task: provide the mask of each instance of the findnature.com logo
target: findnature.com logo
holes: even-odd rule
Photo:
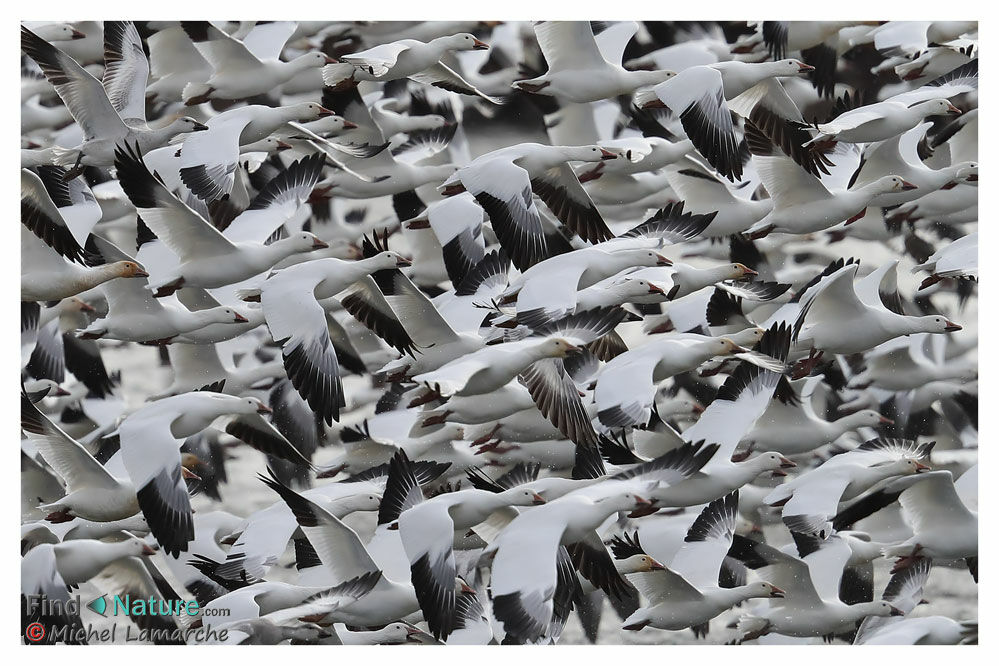
[[[224,641],[227,637],[227,629],[215,629],[196,620],[186,630],[178,626],[174,629],[158,628],[137,629],[129,622],[122,628],[116,623],[98,628],[91,623],[84,625],[80,618],[81,600],[79,594],[64,600],[49,600],[43,595],[31,595],[21,598],[26,605],[24,616],[36,620],[23,627],[24,638],[31,643],[87,643],[91,642],[114,643],[122,639],[126,642],[155,642],[169,640]],[[197,600],[165,600],[154,597],[140,598],[125,594],[108,597],[104,594],[86,603],[88,609],[105,618],[123,617],[134,618],[148,616],[175,617],[227,617],[230,609],[201,609]]]

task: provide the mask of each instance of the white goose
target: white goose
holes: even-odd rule
[[[313,234],[301,232],[265,245],[267,238],[296,212],[311,192],[321,173],[323,155],[314,155],[294,163],[265,186],[246,210],[230,223],[224,234],[177,198],[151,174],[140,156],[134,149],[126,147],[117,151],[115,163],[122,186],[143,221],[178,257],[179,265],[165,274],[152,274],[148,288],[158,296],[168,295],[181,286],[212,288],[239,282],[266,271],[290,256],[329,246]]]
[[[287,126],[287,132],[313,139],[323,147],[330,147],[328,157],[337,164],[335,156],[340,145],[321,139],[296,122],[320,119],[336,121],[345,125],[344,119],[336,117],[333,112],[314,102],[304,102],[285,106],[273,107],[250,105],[227,110],[209,119],[206,124],[207,130],[191,136],[178,149],[169,151],[170,157],[178,158],[175,168],[182,183],[198,198],[208,202],[231,195],[235,182],[235,171],[245,150]],[[344,146],[343,150],[353,150]]]
[[[835,535],[827,539],[808,542],[817,548],[798,557],[737,535],[733,540],[732,555],[784,590],[784,597],[771,600],[769,608],[755,611],[740,618],[738,625],[741,635],[739,642],[755,639],[768,633],[777,633],[787,636],[808,637],[852,632],[858,621],[870,616],[902,615],[901,611],[885,601],[874,601],[848,605],[839,600],[839,588],[844,568],[851,557],[851,548],[845,540]]]
[[[720,388],[713,402],[705,408],[694,425],[682,433],[686,442],[703,442],[710,446],[717,445],[717,450],[701,468],[688,477],[668,486],[655,489],[648,494],[657,506],[674,507],[693,506],[710,502],[743,486],[768,471],[774,476],[785,476],[784,468],[797,466],[776,452],[767,452],[745,461],[733,462],[732,458],[742,436],[763,413],[773,394],[781,373],[744,360]],[[779,361],[786,357],[791,332],[786,325],[775,324],[764,335],[754,351]],[[622,478],[656,478],[659,457],[651,461],[639,464],[618,474]]]
[[[886,489],[894,493],[904,488],[898,498],[905,519],[912,529],[913,535],[904,541],[883,549],[885,557],[898,557],[892,572],[911,566],[920,557],[944,560],[964,559],[976,582],[978,578],[978,466],[974,465],[956,481],[950,471],[938,471],[895,481]]]
[[[534,30],[549,69],[544,75],[531,79],[513,82],[512,86],[531,93],[553,96],[569,102],[586,103],[629,94],[641,87],[655,85],[675,76],[675,72],[662,70],[644,71],[627,71],[620,64],[625,48],[638,29],[638,24],[631,21],[615,24],[595,38],[587,21],[540,21],[534,23]]]
[[[204,58],[214,68],[211,76],[204,82],[191,81],[183,90],[183,102],[189,106],[203,103],[211,99],[237,100],[271,92],[302,71],[320,67],[333,61],[321,52],[311,51],[286,62],[279,59],[285,43],[298,25],[294,22],[278,22],[256,27],[241,41],[223,32],[207,21],[182,21],[181,26]]]
[[[325,310],[319,301],[335,297],[355,282],[376,271],[410,265],[408,261],[396,253],[386,250],[368,258],[350,262],[332,258],[319,259],[298,264],[275,272],[260,285],[258,293],[268,327],[274,340],[280,343],[287,373],[298,391],[327,423],[339,418],[339,408],[345,405],[336,353],[330,340]]]
[[[971,161],[958,162],[940,169],[932,169],[924,164],[918,153],[918,146],[933,123],[925,122],[895,137],[866,147],[862,163],[855,177],[855,186],[863,186],[885,175],[896,175],[916,186],[917,190],[907,193],[880,195],[871,201],[871,206],[890,207],[911,201],[928,193],[938,190],[957,178],[961,170],[976,168],[978,163]]]
[[[139,506],[157,540],[166,552],[176,557],[194,537],[191,507],[181,463],[180,447],[186,438],[201,432],[221,417],[229,417],[228,432],[249,443],[255,442],[272,451],[298,451],[259,415],[271,411],[257,398],[240,398],[209,392],[195,392],[162,399],[144,406],[126,417],[116,431],[121,440],[120,458],[118,454],[108,462],[109,468],[124,467],[136,491]]]
[[[539,212],[531,195],[535,193],[567,228],[585,240],[597,242],[613,237],[599,213],[567,162],[596,162],[618,158],[617,154],[595,146],[550,146],[534,143],[523,143],[486,153],[459,169],[438,188],[446,196],[468,191],[488,214],[498,238],[516,266],[524,270],[550,255]]]
[[[139,512],[134,485],[126,478],[117,478],[106,469],[78,442],[67,435],[46,416],[22,392],[21,407],[21,427],[41,455],[63,480],[66,485],[66,494],[56,501],[42,506],[42,510],[48,512],[47,520],[54,522],[68,521],[74,516],[96,521],[112,521],[127,518]]]
[[[695,334],[671,335],[652,341],[636,349],[624,352],[607,363],[597,375],[595,396],[600,422],[609,428],[643,425],[649,422],[658,384],[670,377],[693,369],[714,357],[745,353],[749,351],[727,338],[712,338]]]
[[[841,354],[864,352],[896,337],[913,333],[946,333],[961,330],[960,326],[939,315],[909,316],[892,311],[885,306],[880,294],[882,277],[895,269],[892,262],[886,271],[884,266],[876,272],[874,281],[867,278],[853,285],[860,264],[845,265],[819,283],[814,291],[810,291],[796,328],[794,344],[797,349],[811,348]]]
[[[84,292],[118,278],[145,278],[149,276],[137,262],[129,259],[113,260],[94,266],[86,266],[79,263],[66,261],[58,252],[40,240],[26,226],[21,226],[21,301],[58,301]]]
[[[524,507],[544,504],[545,500],[528,486],[519,486],[497,493],[473,488],[439,495],[424,501],[412,464],[403,450],[392,459],[384,501],[398,514],[397,523],[403,546],[410,563],[413,585],[432,634],[439,640],[446,640],[454,623],[457,597],[455,586],[456,566],[452,549],[455,541],[462,538],[469,529],[488,519],[491,514],[505,507],[519,506]],[[379,522],[389,519],[380,512]]]
[[[628,575],[629,579],[649,602],[649,606],[640,608],[626,618],[622,628],[631,631],[640,631],[647,627],[676,631],[706,623],[728,608],[754,598],[781,598],[784,591],[769,582],[754,582],[731,588],[718,587],[719,571],[730,547],[735,528],[739,493],[735,491],[708,504],[700,513],[687,532],[682,546],[669,565],[662,570]]]
[[[132,22],[109,22],[105,28],[106,62],[104,85],[69,56],[25,28],[21,28],[21,47],[40,67],[83,130],[84,142],[76,148],[57,154],[56,163],[66,166],[74,165],[110,166],[113,162],[113,152],[116,144],[124,140],[137,143],[143,153],[164,144],[176,134],[207,129],[191,117],[181,117],[160,128],[152,129],[145,124],[144,95],[148,67],[137,32]]]
[[[742,161],[738,147],[738,141],[726,100],[734,98],[765,79],[781,76],[790,76],[815,69],[797,60],[782,60],[774,63],[744,63],[735,61],[690,67],[653,88],[652,100],[642,104],[644,97],[640,95],[638,101],[645,108],[664,105],[679,116],[685,132],[695,147],[719,173],[731,181],[740,180],[742,176]]]
[[[930,468],[918,460],[928,456],[933,444],[919,445],[911,440],[873,439],[846,453],[831,458],[817,467],[807,471],[771,491],[763,500],[772,506],[782,506],[783,521],[792,532],[827,536],[832,530],[831,522],[841,502],[855,498],[879,482],[898,476],[906,476],[927,472]]]
[[[357,81],[391,81],[405,78],[453,92],[469,95],[476,95],[497,104],[501,101],[486,95],[464,79],[458,72],[441,62],[442,57],[451,52],[489,49],[488,45],[468,33],[441,36],[424,43],[416,39],[405,39],[379,45],[364,51],[339,56],[340,63],[325,67],[323,71],[324,83],[340,90],[353,85]]]
[[[337,612],[338,620],[354,626],[377,626],[403,618],[419,611],[420,607],[412,585],[391,580],[375,562],[355,532],[324,508],[283,485],[275,479],[260,476],[262,480],[284,500],[292,510],[299,525],[320,558],[334,585],[365,575],[377,575],[377,581],[371,591],[356,602]]]
[[[778,385],[773,400],[759,420],[743,437],[741,443],[757,449],[774,450],[784,455],[792,456],[807,453],[834,441],[843,435],[863,427],[876,427],[893,421],[872,410],[860,410],[833,421],[827,421],[816,414],[812,406],[812,395],[821,378],[809,378],[800,396],[795,391],[784,379]]]
[[[560,607],[578,584],[568,553],[562,546],[584,540],[608,517],[618,511],[630,511],[649,507],[648,501],[629,492],[615,492],[596,498],[573,494],[565,496],[540,507],[521,513],[500,532],[499,537],[483,552],[483,557],[493,556],[491,579],[494,615],[502,625],[508,639],[520,643],[530,643],[556,638],[565,620],[565,610]]]
[[[764,186],[773,202],[773,209],[766,215],[746,230],[751,238],[760,238],[774,231],[798,234],[803,234],[826,229],[845,220],[849,222],[862,216],[870,202],[878,195],[916,190],[916,186],[895,175],[887,175],[855,189],[828,188],[820,179],[808,172],[775,146],[750,120],[746,122],[746,135],[752,157]]]

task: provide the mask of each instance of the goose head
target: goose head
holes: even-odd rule
[[[286,64],[296,71],[303,71],[315,67],[322,67],[326,65],[336,63],[337,61],[328,57],[324,53],[317,51],[310,51],[291,60]]]
[[[741,263],[733,263],[725,266],[726,269],[727,279],[740,280],[749,280],[759,275],[757,271],[753,270]]]
[[[875,427],[886,424],[894,424],[892,420],[871,409],[865,409],[849,415],[839,420],[849,429],[854,429],[862,427]]]
[[[145,278],[149,277],[148,273],[140,266],[136,263],[131,261],[121,261],[110,264],[114,274],[118,277],[129,278]]]
[[[227,405],[227,411],[224,413],[233,414],[269,414],[273,411],[260,400],[254,397],[247,397],[223,396],[231,399],[231,404]]]
[[[136,537],[131,537],[122,545],[126,556],[150,556],[156,553],[159,549],[158,545],[151,545]]]
[[[405,622],[394,622],[375,632],[371,632],[376,635],[376,642],[380,644],[400,644],[410,642],[419,643],[423,642],[423,638],[430,636],[415,626]]]
[[[253,152],[260,152],[273,153],[293,148],[293,145],[274,137],[267,137],[247,145],[240,146],[240,153],[245,154]]]
[[[544,357],[563,358],[573,352],[580,351],[580,347],[574,345],[562,338],[552,338],[543,342],[539,350]]]
[[[895,175],[886,175],[873,182],[871,189],[878,194],[884,194],[911,191],[917,189],[917,186]]]
[[[167,126],[168,130],[176,134],[193,132],[198,131],[205,131],[209,129],[208,126],[189,116],[184,116],[176,119]]]
[[[915,318],[915,332],[940,333],[949,333],[962,330],[961,326],[940,315],[928,315]]]
[[[619,511],[636,511],[648,509],[652,507],[653,503],[646,499],[634,493],[618,493],[601,498],[594,503],[608,510]]]
[[[904,612],[885,601],[876,601],[866,603],[856,604],[850,607],[862,612],[862,617],[867,616],[885,617],[892,616],[903,616]]]
[[[561,147],[560,151],[567,161],[596,162],[607,160],[617,159],[619,155],[595,145],[587,146],[575,146]]]
[[[654,295],[661,295],[664,299],[667,293],[662,287],[650,281],[629,277],[625,277],[611,285],[619,295],[627,298]]]
[[[784,590],[771,583],[764,581],[760,581],[744,586],[743,590],[749,596],[746,598],[783,598],[787,595]]]
[[[82,39],[86,37],[84,33],[74,28],[69,23],[54,23],[46,25],[40,26],[34,28],[34,32],[43,39],[50,42],[66,41]]]
[[[663,571],[667,568],[651,556],[644,554],[636,554],[621,560],[617,560],[614,564],[619,573],[624,574],[642,573],[656,571]]]
[[[407,267],[411,265],[411,262],[403,257],[399,254],[393,251],[384,251],[372,257],[368,261],[373,267],[372,273],[379,270]]]
[[[345,509],[349,512],[366,511],[375,511],[379,508],[382,497],[376,493],[358,493],[341,499],[337,503],[340,508]]]
[[[206,324],[217,323],[248,323],[249,319],[244,316],[231,307],[225,306],[218,307],[202,310],[197,312]]]
[[[627,248],[629,249],[616,250],[610,254],[615,257],[627,262],[629,267],[641,267],[672,266],[673,262],[655,250],[647,248]]]
[[[299,121],[303,122],[315,120],[336,115],[333,112],[317,103],[311,102],[304,102],[297,104],[291,105],[288,110],[292,117]]]
[[[459,33],[445,38],[445,44],[449,50],[459,51],[478,50],[489,50],[489,45],[478,39],[473,35],[469,33]]]
[[[886,465],[884,470],[888,476],[906,476],[923,473],[931,471],[931,467],[918,461],[916,458],[904,458]]]
[[[631,78],[638,81],[643,86],[655,86],[663,83],[671,79],[677,75],[677,72],[670,70],[637,70],[628,73]],[[652,108],[656,106],[661,107],[665,105],[654,94],[643,98],[654,103],[650,106],[646,106],[643,108]]]
[[[327,243],[323,241],[313,234],[308,232],[301,232],[277,241],[273,245],[278,246],[283,250],[293,253],[301,253],[308,252],[319,249],[324,249],[329,247]]]
[[[814,67],[796,59],[785,59],[772,63],[773,76],[777,77],[788,76],[793,76],[799,74],[806,73],[816,70]]]
[[[501,493],[500,497],[506,502],[508,506],[533,506],[545,504],[546,500],[535,491],[529,488],[515,487]]]
[[[716,355],[721,356],[747,352],[747,349],[729,338],[725,337],[709,341],[707,343],[717,350]]]
[[[751,460],[746,464],[752,465],[759,470],[759,473],[771,472],[771,477],[780,477],[787,476],[785,469],[792,468],[798,466],[794,462],[777,452],[773,451],[769,451],[762,454]]]
[[[942,98],[937,98],[913,104],[908,108],[919,111],[920,117],[926,117],[934,115],[946,115],[950,114],[955,115],[962,114],[961,110],[956,107],[946,99]]]

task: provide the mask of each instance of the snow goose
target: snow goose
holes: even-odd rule
[[[636,349],[628,351],[614,358],[601,369],[597,377],[595,396],[600,422],[609,428],[646,425],[651,417],[657,385],[669,377],[692,370],[706,361],[717,356],[744,353],[748,351],[727,338],[712,338],[695,334],[665,335]]]
[[[519,486],[497,493],[473,488],[439,495],[425,501],[406,452],[401,450],[392,459],[384,500],[398,516],[397,525],[411,568],[413,585],[432,634],[439,640],[446,640],[455,621],[457,596],[454,583],[456,571],[452,543],[472,527],[488,519],[489,515],[504,507],[541,505],[546,501],[529,487]],[[380,511],[379,522],[383,523],[393,517]]]
[[[978,644],[978,623],[971,621],[956,621],[948,617],[936,615],[923,617],[885,618],[870,617],[863,620],[853,644],[876,645],[941,645]],[[921,557],[915,564],[894,574],[887,585],[882,598],[909,615],[923,600],[923,589],[931,570],[931,561]]]
[[[355,85],[355,81],[391,81],[406,78],[452,92],[468,95],[476,95],[496,104],[502,103],[499,99],[487,95],[465,80],[458,72],[440,61],[449,52],[472,50],[487,50],[488,45],[467,32],[452,35],[438,37],[425,43],[415,39],[405,39],[379,45],[364,51],[339,56],[340,63],[323,68],[323,77],[326,84],[340,90]]]
[[[145,91],[146,98],[152,102],[180,100],[185,86],[190,82],[206,80],[211,74],[211,67],[200,54],[180,25],[172,25],[156,31],[145,40],[149,50],[149,72],[151,80]]]
[[[25,630],[30,622],[45,621],[48,628],[67,626],[73,631],[86,632],[77,614],[58,612],[50,615],[37,600],[37,594],[49,602],[58,600],[65,604],[70,601],[68,586],[75,587],[93,578],[110,564],[125,558],[151,555],[156,551],[140,539],[133,536],[122,541],[110,543],[88,539],[76,540],[55,544],[42,544],[29,551],[21,561],[22,624]],[[83,640],[81,636],[69,634],[65,642],[70,644]]]
[[[53,522],[70,520],[75,515],[89,520],[102,521],[120,520],[135,515],[139,510],[134,487],[127,479],[115,477],[107,470],[78,442],[67,435],[46,416],[22,392],[21,407],[21,427],[43,458],[66,483],[66,495],[53,502],[40,507],[49,514],[46,518]]]
[[[208,392],[196,392],[162,399],[144,406],[125,418],[116,431],[121,440],[120,459],[137,493],[138,502],[153,534],[166,552],[176,557],[194,537],[190,500],[184,478],[179,449],[186,438],[199,433],[221,417],[228,417],[227,431],[243,440],[273,451],[298,451],[259,415],[271,411],[257,398],[241,398]]]
[[[373,559],[354,531],[325,509],[274,479],[259,477],[287,503],[299,525],[336,585],[361,575],[376,575],[378,580],[370,592],[353,604],[337,613],[339,620],[353,626],[361,627],[382,625],[410,615],[418,611],[420,607],[412,585],[395,581],[387,577]]]
[[[744,359],[718,391],[714,400],[703,411],[694,425],[682,433],[685,442],[700,442],[719,447],[706,464],[688,477],[669,486],[654,489],[648,495],[659,506],[670,507],[693,506],[712,501],[741,487],[767,471],[777,476],[785,476],[784,468],[797,466],[776,452],[767,452],[746,461],[733,462],[732,458],[742,436],[764,411],[782,374]],[[786,358],[791,329],[785,324],[775,324],[764,334],[754,351],[779,361]],[[622,478],[655,478],[660,461],[667,457],[669,453],[654,460],[636,465],[618,474]]]
[[[268,270],[287,257],[329,246],[313,234],[303,231],[265,246],[264,241],[295,212],[311,192],[320,175],[323,159],[322,155],[314,155],[293,163],[279,176],[265,186],[246,210],[232,221],[223,234],[172,194],[152,175],[135,149],[127,146],[116,151],[116,166],[121,185],[144,222],[178,257],[179,265],[168,273],[151,276],[149,286],[156,296],[165,296],[182,286],[213,288],[236,283]]]
[[[863,427],[876,427],[893,421],[872,410],[860,410],[833,421],[827,421],[816,414],[812,405],[812,395],[821,378],[817,377],[807,380],[805,388],[800,396],[783,377],[776,389],[773,400],[759,420],[744,436],[741,443],[757,449],[774,450],[789,456],[807,453],[836,440],[843,435]]]
[[[896,175],[915,185],[918,189],[912,192],[877,196],[871,202],[872,206],[888,207],[902,204],[944,187],[956,178],[962,169],[977,168],[977,163],[971,161],[959,162],[943,168],[934,170],[924,164],[919,155],[919,143],[923,140],[928,129],[933,124],[927,122],[919,125],[895,137],[866,147],[860,167],[854,177],[854,186],[863,186],[885,175]]]
[[[83,248],[92,229],[101,218],[101,210],[89,188],[80,178],[65,180],[65,170],[60,167],[39,166],[37,174],[27,169],[21,169],[21,223],[62,256],[71,261],[81,263],[84,258]]]
[[[204,58],[211,64],[213,71],[205,82],[191,81],[183,90],[183,101],[187,106],[197,105],[212,99],[238,100],[270,92],[287,82],[298,73],[311,68],[318,68],[333,61],[321,52],[311,51],[286,62],[279,59],[285,43],[295,28],[295,22],[278,22],[276,31],[272,25],[257,26],[241,41],[223,32],[207,21],[182,21],[181,26]]]
[[[919,289],[925,289],[944,279],[953,278],[978,281],[978,232],[974,231],[939,249],[924,262],[914,267],[912,272],[926,271],[931,274],[921,282]]]
[[[154,344],[165,344],[177,336],[215,323],[227,324],[246,323],[248,319],[231,307],[223,306],[191,312],[173,298],[155,299],[145,285],[138,280],[109,281],[100,287],[108,303],[108,310],[105,316],[97,319],[85,328],[77,330],[76,335],[85,340],[103,338]]]
[[[804,145],[808,145],[831,140],[852,143],[869,143],[886,140],[910,130],[929,116],[962,113],[959,109],[952,104],[943,96],[946,92],[941,88],[942,94],[934,94],[928,99],[917,91],[902,94],[884,101],[860,107],[844,113],[827,123],[821,123],[816,126],[818,133]],[[934,92],[934,87],[926,86],[930,92]]]
[[[265,318],[273,339],[281,345],[286,371],[294,386],[321,418],[328,423],[339,419],[339,408],[345,405],[338,361],[330,339],[326,313],[319,301],[335,297],[357,281],[378,270],[408,266],[409,262],[396,253],[386,250],[368,258],[352,262],[331,258],[313,260],[282,269],[271,275],[259,286],[259,295]]]
[[[550,146],[533,143],[522,143],[482,155],[458,170],[437,189],[447,196],[468,190],[488,214],[498,238],[515,265],[524,270],[551,254],[538,210],[531,195],[535,193],[567,228],[585,240],[597,242],[613,237],[602,218],[569,165],[568,161],[598,162],[604,160],[617,159],[618,155],[597,146]]]
[[[238,582],[241,578],[262,579],[277,561],[299,528],[291,509],[282,500],[278,501],[251,514],[241,521],[241,525],[224,539],[233,544],[227,553],[221,554],[225,561],[214,570],[217,576],[227,582]],[[321,506],[338,520],[359,511],[377,511],[382,498],[380,484],[375,481],[355,481],[357,482],[330,483],[303,491],[302,496]],[[440,472],[440,466],[432,468],[428,463],[417,463],[419,479],[425,483],[429,482],[430,469]],[[211,557],[212,553],[208,549],[196,550],[192,547],[193,554]]]
[[[562,547],[586,538],[614,512],[642,509],[649,506],[648,501],[630,492],[616,492],[595,498],[571,494],[534,509],[519,514],[484,552],[482,557],[492,556],[491,586],[493,597],[493,611],[497,620],[502,623],[508,641],[520,643],[534,643],[544,639],[556,639],[567,611],[564,607],[578,583],[568,552]]]
[[[769,607],[739,618],[740,643],[771,633],[801,637],[822,636],[852,632],[858,621],[870,616],[902,615],[901,611],[885,601],[874,601],[848,605],[839,600],[839,589],[844,567],[850,559],[852,551],[846,541],[835,535],[827,539],[807,542],[814,548],[800,557],[787,554],[768,545],[736,535],[729,553],[763,576],[784,591],[784,596],[770,601]]]
[[[314,641],[318,636],[314,626],[303,625],[301,619],[311,620],[349,606],[370,593],[381,577],[380,573],[368,572],[334,586],[304,586],[274,581],[263,581],[237,589],[211,601],[205,608],[210,613],[229,618],[227,622],[216,626],[232,630],[233,635],[224,639],[245,644],[274,644],[288,638],[301,638]]]
[[[207,131],[192,135],[175,151],[170,151],[171,156],[180,156],[177,168],[181,182],[197,197],[207,203],[231,195],[235,182],[235,170],[239,163],[246,160],[240,156],[249,148],[276,133],[290,140],[294,136],[312,151],[323,152],[331,163],[343,169],[342,160],[344,155],[364,156],[370,154],[368,146],[343,145],[323,139],[296,122],[320,119],[346,124],[344,120],[335,116],[333,112],[314,102],[304,102],[287,106],[271,107],[260,105],[243,106],[224,111],[206,122]]]
[[[614,243],[587,247],[557,255],[533,264],[513,280],[502,295],[501,302],[512,302],[516,299],[518,320],[528,325],[557,318],[576,309],[578,292],[631,267],[672,266],[672,261],[655,249],[635,246],[628,243]],[[681,221],[695,223],[697,220],[686,219]]]
[[[137,143],[143,153],[164,144],[176,134],[206,129],[204,125],[189,117],[181,117],[160,128],[152,129],[145,123],[144,94],[148,65],[133,22],[109,22],[105,39],[110,47],[105,75],[105,86],[70,57],[23,26],[21,32],[21,49],[38,64],[82,129],[85,137],[82,144],[57,156],[56,163],[65,166],[75,165],[74,171],[82,165],[107,166],[113,164],[113,149],[122,139]]]
[[[898,557],[892,572],[909,567],[921,557],[943,560],[964,559],[976,583],[978,578],[978,523],[977,500],[977,466],[967,472],[955,483],[951,471],[938,471],[895,481],[884,489],[886,493],[896,494],[901,505],[903,516],[912,529],[914,535],[904,541],[884,549],[884,557]],[[965,501],[959,493],[957,485],[965,482],[965,476],[971,480],[970,498],[975,502],[975,510],[969,509],[970,501]]]
[[[761,199],[745,199],[735,195],[724,182],[698,162],[688,157],[681,160],[665,169],[666,176],[671,187],[682,202],[685,209],[691,213],[703,215],[714,213],[712,221],[704,230],[701,235],[714,238],[743,232],[770,212],[773,206],[773,201],[767,198]]]
[[[449,164],[419,164],[446,149],[458,126],[450,125],[412,135],[406,143],[391,151],[385,150],[390,145],[373,119],[365,103],[356,89],[338,91],[328,85],[323,88],[323,104],[334,110],[359,128],[351,131],[354,141],[364,139],[361,149],[343,148],[345,164],[337,164],[342,171],[332,173],[321,184],[320,191],[327,191],[336,196],[363,199],[403,193],[433,182],[439,182],[453,174],[456,168]]]
[[[393,622],[380,629],[367,631],[352,631],[345,624],[339,623],[332,625],[336,635],[342,645],[393,645],[409,643],[421,643],[421,636],[427,635],[422,630],[411,624],[404,622]]]
[[[144,278],[149,276],[136,261],[128,259],[114,260],[88,267],[75,262],[68,262],[53,249],[40,240],[27,227],[21,226],[21,301],[56,301],[79,294],[118,278]]]
[[[603,47],[598,46],[599,36],[595,39],[590,25],[584,21],[540,21],[534,23],[534,30],[549,70],[543,76],[514,82],[512,86],[526,92],[552,96],[569,102],[586,103],[629,94],[641,87],[655,85],[675,76],[675,72],[663,70],[640,71],[627,71],[620,64],[625,48],[638,29],[638,24],[631,21],[619,23],[607,29]]]
[[[773,231],[802,234],[825,229],[845,220],[858,219],[866,210],[868,204],[878,195],[912,190],[916,187],[895,175],[883,176],[857,189],[829,189],[816,177],[809,173],[774,145],[750,120],[746,122],[746,135],[752,157],[763,183],[773,202],[773,210],[746,230],[752,239],[762,237]]]
[[[743,63],[735,61],[691,67],[653,88],[653,100],[640,104],[644,108],[663,105],[678,115],[685,132],[694,146],[720,174],[731,181],[742,180],[742,158],[739,151],[738,140],[726,100],[734,98],[765,79],[781,76],[789,76],[815,69],[796,60],[782,60],[774,63]]]
[[[683,546],[677,553],[669,566],[659,571],[632,574],[627,577],[649,602],[649,606],[640,608],[624,620],[623,630],[640,631],[646,627],[676,631],[706,623],[728,608],[752,598],[779,598],[784,595],[781,589],[767,582],[754,582],[731,588],[718,587],[719,572],[734,535],[738,503],[738,490],[708,504],[700,513],[686,534]]]
[[[31,623],[44,622],[44,626],[50,628],[41,637],[40,644],[55,644],[56,629],[64,628],[67,632],[66,644],[80,644],[86,641],[77,638],[77,632],[86,632],[79,615],[61,612],[49,613],[40,603],[30,603],[31,598],[40,596],[51,603],[59,602],[65,605],[71,601],[67,583],[60,574],[55,553],[55,545],[46,543],[31,549],[21,560],[21,601],[22,605],[21,618],[22,630],[26,632]]]
[[[873,439],[848,452],[831,458],[822,464],[775,488],[763,501],[773,506],[782,506],[783,521],[792,532],[827,536],[831,531],[833,518],[837,513],[840,503],[857,497],[876,484],[890,478],[927,472],[930,468],[918,461],[928,456],[934,443],[920,445],[911,440],[885,439]]]
[[[909,316],[895,312],[885,306],[880,294],[882,281],[853,283],[860,265],[855,263],[843,266],[819,282],[814,289],[809,291],[795,327],[794,346],[799,349],[823,350],[838,354],[847,354],[864,352],[896,337],[914,333],[946,333],[961,330],[960,326],[939,315]],[[889,267],[894,270],[894,263]]]

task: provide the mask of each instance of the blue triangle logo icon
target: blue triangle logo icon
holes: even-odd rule
[[[87,606],[89,608],[100,615],[104,616],[106,611],[107,605],[105,597],[103,595],[97,598],[96,598],[88,603]]]

